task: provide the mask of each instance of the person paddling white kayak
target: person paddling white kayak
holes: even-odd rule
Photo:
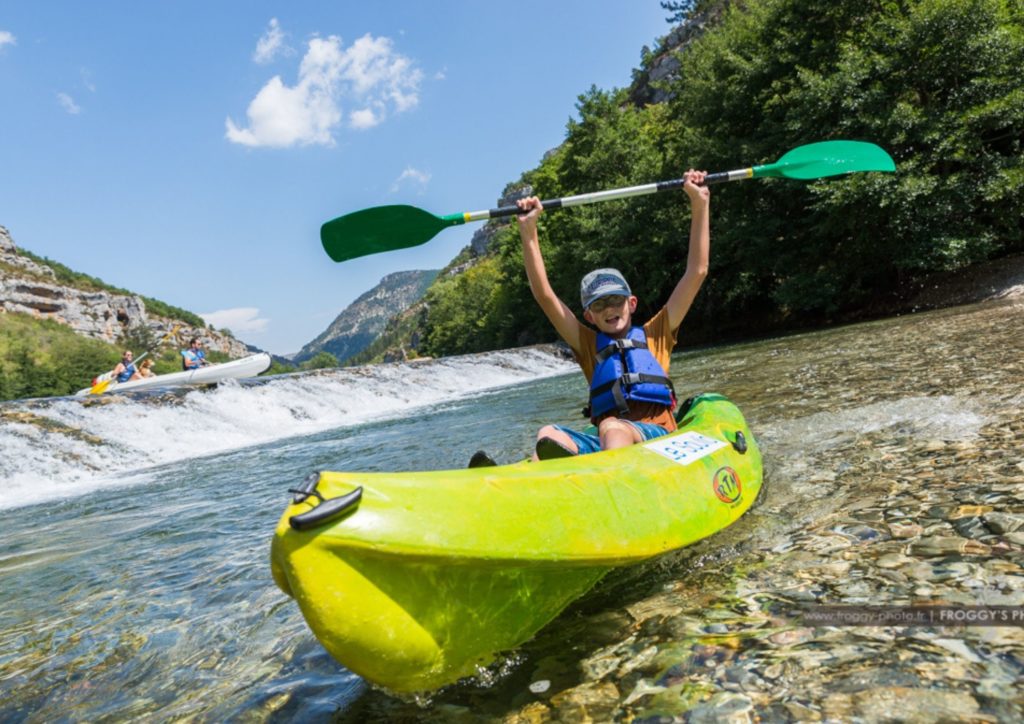
[[[198,369],[203,366],[209,364],[205,358],[205,354],[201,347],[201,343],[198,338],[194,337],[190,339],[189,348],[182,351],[182,369],[188,371]]]
[[[129,350],[125,350],[122,355],[121,361],[116,365],[111,374],[112,378],[118,383],[122,383],[142,378],[137,369],[133,360],[133,353]]]

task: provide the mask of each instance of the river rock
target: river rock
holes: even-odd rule
[[[775,633],[768,637],[769,641],[777,646],[784,647],[799,645],[814,638],[814,634],[813,629],[807,628],[798,628]]]
[[[628,706],[642,698],[666,691],[666,687],[657,684],[645,679],[640,679],[634,687],[633,691],[629,694],[623,702],[623,705]]]
[[[582,661],[580,665],[585,678],[589,680],[598,680],[602,679],[609,674],[619,668],[622,662],[621,657],[606,651],[602,651]]]
[[[649,646],[641,651],[631,658],[621,664],[616,672],[616,677],[621,678],[635,670],[646,666],[654,659],[658,652],[658,646]]]
[[[983,517],[985,525],[994,532],[998,534],[1012,533],[1024,527],[1024,515],[1001,512],[988,512]]]
[[[922,534],[923,530],[921,525],[912,521],[901,521],[889,524],[890,535],[894,538],[901,539],[913,538]]]
[[[868,721],[909,721],[930,722],[971,720],[979,714],[979,706],[976,700],[967,692],[899,687],[892,686],[871,689],[852,694],[850,701],[854,715]]]
[[[785,710],[794,721],[822,721],[822,713],[799,702],[794,702],[785,703]]]
[[[695,707],[687,713],[687,721],[696,724],[700,723],[715,724],[725,722],[731,724],[737,724],[754,721],[753,710],[753,704],[750,698],[744,695],[729,692],[717,694],[708,702]]]
[[[1018,531],[1016,532],[1008,533],[1003,536],[1007,541],[1016,545],[1024,546],[1024,531]]]
[[[551,710],[541,702],[532,702],[516,712],[506,716],[502,720],[503,724],[542,724],[552,721],[552,717]]]
[[[948,518],[950,520],[958,520],[964,518],[972,518],[981,516],[993,510],[992,506],[974,505],[963,505],[953,511]]]
[[[925,557],[942,556],[953,554],[980,555],[988,555],[991,550],[989,546],[976,541],[954,536],[931,536],[920,540],[912,544],[910,548],[912,554]]]
[[[557,709],[560,720],[567,722],[612,721],[614,711],[618,708],[620,696],[617,687],[610,682],[585,684],[560,692],[551,698],[551,704]]]
[[[913,560],[899,553],[891,553],[880,556],[874,563],[880,568],[887,569],[897,568]]]

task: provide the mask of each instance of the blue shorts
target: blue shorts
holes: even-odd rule
[[[555,428],[569,436],[578,448],[580,455],[601,452],[600,440],[597,434],[579,431],[559,425],[554,425]],[[643,441],[649,440],[669,434],[665,428],[657,424],[620,420],[635,428],[640,434]]]

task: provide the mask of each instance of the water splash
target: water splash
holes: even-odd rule
[[[331,370],[269,378],[255,385],[230,381],[210,390],[188,390],[169,395],[121,395],[100,399],[67,398],[6,403],[0,406],[0,510],[83,494],[93,490],[138,482],[138,477],[129,475],[153,466],[266,443],[291,437],[400,417],[417,408],[449,403],[514,383],[572,372],[576,367],[549,348],[536,347],[411,363]]]

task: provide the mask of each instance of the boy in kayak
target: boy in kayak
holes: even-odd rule
[[[189,348],[181,352],[182,356],[182,364],[183,370],[188,371],[194,370],[206,365],[205,354],[201,348],[201,344],[197,337],[190,338]]]
[[[597,329],[583,325],[568,305],[557,296],[549,283],[538,239],[537,220],[544,207],[536,196],[517,201],[522,213],[517,215],[526,271],[533,296],[562,339],[569,345],[590,386],[590,418],[598,431],[596,435],[582,433],[559,425],[546,425],[538,431],[535,460],[589,453],[627,446],[663,435],[677,429],[672,410],[676,401],[668,373],[670,358],[679,328],[708,272],[710,240],[710,190],[702,184],[707,172],[690,170],[684,176],[684,190],[689,198],[692,212],[687,267],[662,309],[641,327],[633,325],[632,316],[639,302],[619,270],[599,269],[585,275],[580,286],[583,318]]]

